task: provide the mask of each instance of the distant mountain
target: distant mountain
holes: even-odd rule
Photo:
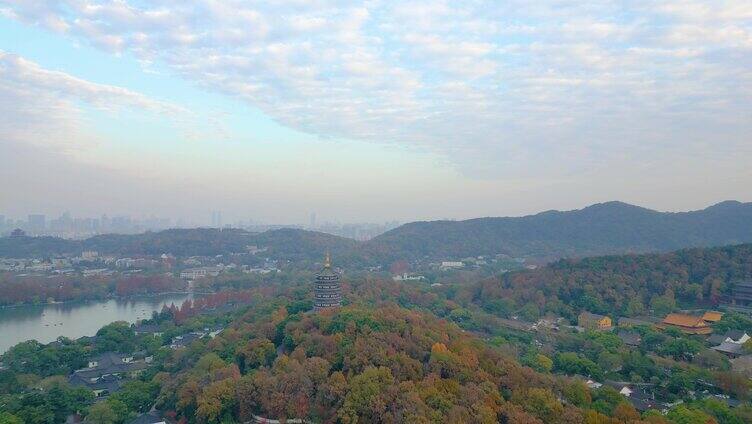
[[[326,251],[341,253],[353,251],[356,241],[322,233],[293,229],[272,230],[261,233],[253,233],[236,229],[221,229],[199,228],[197,229],[176,229],[132,235],[109,234],[95,236],[85,240],[69,240],[52,237],[10,237],[0,238],[0,257],[45,257],[62,254],[78,254],[82,251],[93,250],[103,254],[132,255],[154,255],[169,253],[180,256],[209,256],[232,253],[245,252],[247,246],[268,247],[268,255],[281,259],[297,260],[310,259],[321,259]]]
[[[43,257],[65,253],[79,253],[84,250],[95,250],[104,254],[135,255],[170,253],[181,256],[212,255],[242,252],[250,245],[268,248],[268,257],[290,260],[318,260],[329,250],[338,264],[349,265],[388,264],[395,260],[442,259],[482,255],[504,254],[549,259],[628,253],[657,252],[693,247],[716,246],[752,242],[752,203],[726,201],[699,211],[676,213],[659,212],[619,202],[603,203],[572,211],[548,211],[524,217],[479,218],[462,221],[444,221],[416,222],[403,225],[366,242],[362,242],[319,232],[296,229],[282,229],[256,233],[235,229],[176,229],[132,235],[102,235],[79,241],[47,237],[0,237],[0,257]]]
[[[362,248],[363,254],[382,263],[397,259],[452,258],[503,253],[515,256],[527,256],[551,259],[563,257],[578,257],[608,254],[669,251],[684,248],[735,244],[752,241],[752,203],[726,201],[699,211],[676,213],[660,212],[620,202],[607,202],[572,211],[549,211],[522,217],[481,218],[462,221],[438,221],[409,223],[387,232],[367,242]]]

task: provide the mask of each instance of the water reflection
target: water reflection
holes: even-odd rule
[[[0,354],[21,341],[35,339],[43,343],[51,342],[60,336],[75,338],[94,335],[99,328],[111,322],[120,320],[131,322],[151,317],[153,311],[160,311],[164,305],[173,303],[178,306],[194,295],[187,294],[171,294],[159,296],[130,298],[125,300],[113,300],[69,303],[46,305],[33,305],[0,309]]]

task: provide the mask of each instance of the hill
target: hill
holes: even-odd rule
[[[729,294],[734,282],[752,279],[752,243],[732,246],[687,249],[669,253],[594,257],[579,259],[563,259],[538,269],[510,273],[483,281],[466,288],[469,297],[489,311],[502,315],[509,315],[523,309],[531,320],[548,312],[572,319],[582,310],[616,316],[639,316],[651,309],[659,316],[679,307],[715,307],[725,294]]]
[[[367,242],[363,247],[364,254],[383,262],[398,259],[414,260],[424,258],[436,259],[499,254],[545,258],[577,257],[610,254],[670,251],[690,247],[714,246],[752,242],[752,203],[728,201],[697,211],[677,213],[660,212],[619,202],[611,202],[593,205],[580,210],[566,211],[549,211],[522,217],[480,218],[461,221],[438,221],[409,223],[385,233]]]
[[[170,253],[181,256],[214,255],[243,252],[248,244],[268,248],[268,257],[287,260],[318,260],[327,250],[332,253],[340,264],[351,265],[389,264],[396,260],[435,260],[502,253],[517,257],[529,257],[548,260],[562,258],[627,253],[660,252],[692,247],[716,246],[752,242],[752,204],[728,201],[697,211],[677,213],[660,212],[619,202],[603,203],[572,211],[549,211],[522,217],[494,217],[455,221],[440,221],[408,223],[366,242],[362,242],[319,232],[296,229],[282,229],[253,233],[238,229],[176,229],[132,235],[102,235],[83,240],[67,240],[51,237],[0,237],[0,257],[46,257],[58,254],[95,250],[104,254],[135,255]]]
[[[232,253],[245,252],[247,246],[252,245],[267,247],[270,255],[276,258],[293,260],[321,258],[327,250],[334,252],[352,251],[356,241],[323,233],[293,229],[272,230],[261,233],[253,233],[237,229],[224,229],[198,228],[196,229],[176,229],[132,235],[110,234],[96,236],[83,240],[70,240],[51,237],[10,237],[0,238],[0,257],[46,257],[63,254],[78,254],[82,251],[93,250],[103,254],[132,255],[154,255],[169,253],[180,256],[209,256]]]

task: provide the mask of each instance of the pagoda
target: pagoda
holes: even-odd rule
[[[332,269],[330,256],[327,252],[323,269],[316,275],[314,283],[314,311],[318,311],[326,309],[341,307],[341,290],[339,276]]]

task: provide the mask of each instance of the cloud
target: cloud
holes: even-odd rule
[[[88,106],[113,115],[124,109],[166,118],[172,122],[185,124],[192,115],[190,111],[180,106],[151,98],[124,88],[87,81],[63,72],[45,69],[23,57],[0,50],[0,137],[4,143],[23,143],[50,148],[66,153],[74,153],[93,146],[98,143],[97,137],[90,127],[87,115],[81,107]]]
[[[715,139],[727,149],[749,153],[748,140],[752,125],[748,110],[752,110],[752,12],[747,1],[669,1],[546,3],[516,0],[501,2],[409,2],[277,1],[264,4],[211,0],[99,1],[63,0],[42,2],[1,1],[5,15],[80,39],[107,51],[132,53],[142,61],[163,63],[176,74],[209,89],[242,99],[286,126],[320,136],[419,146],[446,154],[467,174],[493,176],[560,169],[569,172],[609,161],[640,160],[647,155],[661,156],[679,149],[705,155],[710,148],[702,140]],[[98,105],[98,98],[116,95],[106,90],[77,89],[77,94]],[[76,88],[79,84],[62,78],[54,83]],[[169,114],[169,106],[151,105],[154,110]],[[131,106],[146,100],[126,95]]]

